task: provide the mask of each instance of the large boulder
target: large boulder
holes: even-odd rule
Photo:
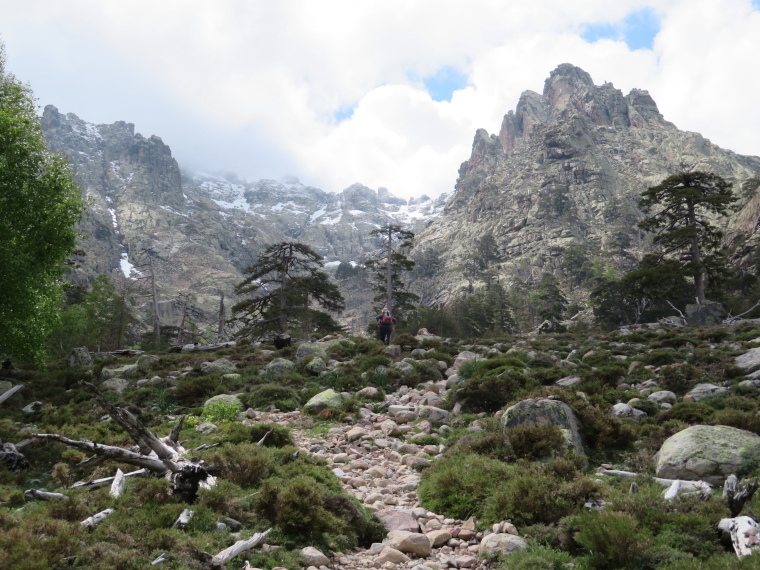
[[[296,367],[296,363],[284,358],[275,358],[266,365],[266,372],[276,377],[283,376],[293,371]]]
[[[338,393],[331,389],[328,389],[312,397],[304,406],[304,410],[310,413],[318,413],[329,408],[340,408],[344,398]]]
[[[242,412],[244,408],[244,405],[237,395],[225,394],[219,394],[208,399],[204,404],[204,410],[208,409],[216,403],[221,402],[232,404],[238,407],[238,411]]]
[[[745,375],[749,374],[760,369],[760,347],[756,348],[753,348],[743,354],[736,357],[735,360],[735,365],[742,370]]]
[[[412,532],[416,533],[420,531],[420,528],[416,518],[408,511],[388,509],[376,512],[374,515],[383,525],[389,531],[400,530]]]
[[[93,361],[88,349],[85,347],[79,347],[73,349],[66,360],[67,366],[69,368],[75,369],[84,368],[92,365]]]
[[[727,388],[709,383],[701,383],[694,386],[683,398],[684,401],[692,401],[697,402],[712,398],[718,397],[726,395],[729,391]]]
[[[301,555],[301,559],[306,566],[315,566],[313,567],[328,566],[330,563],[330,559],[316,548],[310,546],[302,549],[300,553]]]
[[[725,308],[719,303],[708,301],[700,304],[687,304],[685,309],[686,315],[686,321],[688,325],[697,326],[708,326],[721,324],[728,314]]]
[[[510,407],[505,411],[500,420],[502,429],[528,425],[554,425],[560,428],[569,446],[579,454],[584,454],[583,446],[577,419],[571,408],[561,401],[543,398],[524,400]]]
[[[411,554],[418,557],[427,557],[431,555],[432,551],[432,547],[429,538],[424,534],[400,530],[395,530],[388,533],[387,542],[388,546],[406,554]]]
[[[484,358],[476,353],[469,351],[461,351],[456,357],[453,366],[454,369],[459,370],[465,363],[482,360]]]
[[[496,533],[486,536],[481,542],[479,552],[480,557],[491,558],[497,556],[504,556],[509,555],[517,551],[527,549],[527,542],[521,537],[506,533]]]
[[[237,369],[236,365],[227,359],[222,358],[212,362],[203,362],[200,366],[201,372],[205,375],[222,374],[232,372]]]
[[[145,355],[145,354],[138,357],[136,364],[141,373],[147,375],[150,371],[154,363],[158,362],[160,359],[160,357],[156,355]]]
[[[730,474],[736,473],[744,458],[751,454],[760,453],[760,436],[748,431],[726,426],[715,426],[695,425],[677,433],[666,440],[655,457],[655,467],[657,476],[662,478],[686,480],[702,480],[715,485],[721,485]]]
[[[138,377],[140,375],[140,371],[136,364],[128,364],[126,365],[103,368],[100,374],[100,379],[104,381],[115,378],[122,378],[126,379]]]
[[[321,358],[325,362],[328,358],[326,348],[326,343],[318,343],[302,343],[298,348],[296,352],[296,360],[299,362],[306,360],[310,360],[317,357]]]

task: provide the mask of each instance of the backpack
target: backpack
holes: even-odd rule
[[[391,325],[393,324],[393,320],[389,312],[387,311],[383,311],[381,321],[380,319],[380,324],[383,325]]]

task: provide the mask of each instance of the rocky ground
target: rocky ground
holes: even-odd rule
[[[376,412],[364,407],[359,411],[357,424],[333,427],[322,435],[315,435],[306,426],[312,422],[298,411],[286,413],[257,413],[254,421],[270,422],[290,427],[299,449],[324,458],[341,481],[345,489],[376,514],[388,530],[386,539],[365,550],[325,555],[311,549],[303,554],[311,570],[348,570],[356,568],[382,568],[387,570],[414,568],[418,570],[454,568],[486,569],[490,565],[478,556],[524,548],[526,544],[518,535],[517,529],[509,521],[495,525],[491,531],[477,532],[475,519],[456,520],[428,511],[420,506],[416,491],[420,478],[419,469],[429,465],[444,451],[443,445],[426,445],[415,443],[431,433],[444,433],[450,427],[439,420],[451,419],[448,413],[433,406],[445,397],[447,379],[434,383],[430,382],[417,389],[401,388],[398,392],[388,395],[384,403],[372,407],[383,411]],[[437,428],[429,419],[423,419],[412,427],[411,423],[432,410],[440,412]]]

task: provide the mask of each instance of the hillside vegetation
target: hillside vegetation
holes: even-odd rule
[[[279,349],[242,342],[213,353],[160,353],[128,357],[108,356],[82,368],[70,368],[63,362],[51,363],[46,371],[6,369],[9,382],[0,391],[22,383],[24,387],[1,404],[0,440],[21,444],[28,468],[6,460],[0,467],[0,568],[145,568],[163,553],[166,568],[201,568],[208,564],[202,553],[215,554],[241,538],[272,528],[264,544],[225,564],[238,569],[246,557],[254,568],[306,568],[301,549],[310,545],[333,557],[336,569],[376,560],[381,550],[372,543],[397,544],[370,512],[391,509],[413,512],[422,532],[449,532],[449,538],[418,559],[391,563],[397,568],[462,566],[470,554],[470,567],[511,568],[621,568],[751,568],[755,557],[739,561],[715,525],[730,514],[719,487],[705,500],[690,492],[665,501],[662,486],[654,482],[656,454],[667,439],[691,426],[728,426],[760,435],[758,383],[740,357],[760,345],[760,326],[749,322],[732,328],[647,327],[610,333],[558,334],[479,341],[400,335],[388,350],[377,341],[357,338],[332,340]],[[129,477],[123,495],[112,499],[107,488],[78,487],[74,484],[136,469],[114,461],[86,461],[90,455],[75,448],[33,438],[35,432],[129,448],[133,442],[78,382],[95,381],[110,403],[127,408],[156,435],[167,436],[181,414],[187,415],[179,440],[191,456],[214,468],[219,481],[190,504],[170,493],[170,482],[160,477]],[[573,449],[561,427],[549,421],[512,426],[500,420],[505,410],[520,402],[546,400],[565,403],[577,419],[581,444]],[[489,560],[488,535],[511,534],[525,543],[502,561]],[[760,472],[760,447],[744,450],[740,464],[734,466],[740,477],[753,477]],[[631,480],[597,473],[610,468],[637,473],[638,493],[630,494]],[[108,507],[114,512],[91,531],[79,523]],[[61,493],[68,499],[34,500],[30,489]],[[329,389],[342,396],[318,407],[313,397]],[[171,527],[185,508],[195,512],[185,529]],[[418,482],[419,504],[410,492],[398,479]],[[367,476],[381,455],[383,476]],[[760,512],[754,497],[743,512]]]

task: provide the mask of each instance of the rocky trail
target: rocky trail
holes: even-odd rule
[[[490,532],[477,532],[475,519],[456,520],[428,511],[420,506],[416,489],[420,480],[420,469],[431,464],[443,450],[443,446],[418,443],[430,434],[445,432],[450,427],[439,420],[450,417],[446,411],[430,406],[445,397],[446,379],[435,383],[427,383],[415,389],[403,387],[396,393],[386,396],[385,402],[360,409],[355,424],[332,427],[325,433],[315,434],[315,430],[307,428],[313,421],[297,411],[286,413],[258,413],[255,420],[289,426],[300,450],[325,459],[346,490],[376,514],[388,530],[385,540],[366,549],[325,555],[313,549],[305,549],[304,560],[310,570],[320,569],[349,570],[357,568],[382,568],[387,570],[414,568],[418,570],[456,568],[486,569],[491,566],[479,556],[499,552],[508,553],[527,546],[510,522],[495,525]],[[430,419],[420,419],[421,415],[430,417],[431,411],[438,421],[431,423]]]

